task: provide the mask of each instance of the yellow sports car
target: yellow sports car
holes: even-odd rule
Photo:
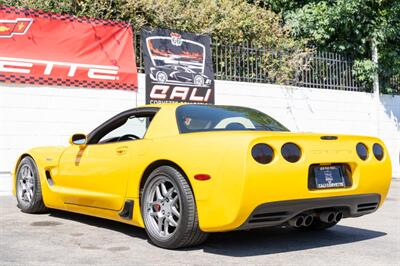
[[[372,137],[299,133],[292,133],[268,115],[249,108],[229,106],[166,104],[162,105],[150,105],[126,111],[110,119],[88,134],[76,134],[72,136],[68,147],[43,147],[31,149],[19,157],[14,174],[14,190],[20,210],[29,213],[45,212],[49,209],[58,209],[106,218],[145,228],[150,239],[155,245],[166,248],[177,248],[199,244],[205,240],[209,232],[217,232],[275,226],[289,226],[301,229],[314,230],[332,227],[343,218],[360,216],[374,212],[385,200],[391,181],[391,163],[386,149],[381,140]]]

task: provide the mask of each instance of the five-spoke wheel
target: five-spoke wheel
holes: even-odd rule
[[[29,164],[23,164],[21,168],[18,176],[17,189],[17,195],[20,200],[29,204],[30,203],[32,202],[34,193],[34,186],[35,186],[33,170]]]
[[[38,172],[37,167],[34,161],[31,157],[28,156],[23,158],[19,164],[17,169],[16,184],[16,195],[18,203],[18,207],[24,212],[31,213],[40,213],[46,211],[47,209],[44,204],[42,197],[42,194],[39,176]]]
[[[179,192],[173,182],[170,181],[167,176],[160,175],[155,178],[151,184],[150,193],[147,193],[145,201],[147,205],[146,215],[145,219],[148,220],[149,230],[151,230],[161,238],[164,239],[169,237],[174,234],[178,226],[181,214],[180,215],[181,205]]]
[[[152,242],[160,247],[169,248],[177,248],[199,244],[206,239],[207,234],[200,230],[198,222],[196,205],[192,191],[185,177],[176,169],[170,166],[161,166],[153,171],[147,179],[141,197],[141,207],[142,215],[146,230]]]

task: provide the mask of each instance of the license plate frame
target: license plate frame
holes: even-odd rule
[[[336,165],[317,165],[313,166],[312,171],[313,175],[313,179],[315,186],[314,188],[319,190],[324,189],[346,188],[346,174],[343,170],[343,166],[335,164]]]

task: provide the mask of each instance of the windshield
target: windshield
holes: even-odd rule
[[[253,109],[243,107],[227,106],[194,105],[193,105],[184,105],[177,108],[176,113],[178,126],[181,133],[185,133],[205,131],[251,130],[260,131],[288,131],[288,129],[269,116],[263,113]]]

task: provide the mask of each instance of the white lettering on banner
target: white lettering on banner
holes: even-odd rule
[[[0,72],[20,73],[25,74],[29,74],[30,72],[30,68],[34,65],[31,63],[18,62],[6,61],[0,60]]]
[[[167,98],[172,101],[174,100],[187,101],[206,102],[208,101],[211,94],[211,89],[207,89],[207,90],[204,97],[202,96],[197,95],[199,89],[195,88],[187,87],[182,87],[178,86],[172,87],[172,90],[170,96],[168,97],[168,93],[171,87],[167,85],[154,85],[151,90],[150,93],[150,98],[153,99],[162,100],[167,99]]]
[[[204,98],[200,96],[196,96],[197,88],[194,88],[191,93],[190,98],[190,100],[195,101],[203,101],[204,99]]]
[[[185,100],[186,100],[189,90],[189,88],[187,87],[174,87],[172,92],[170,96],[170,99],[174,99],[179,98],[184,101]]]
[[[118,74],[118,70],[99,69],[92,68],[88,70],[88,77],[94,79],[98,79],[115,80],[119,78],[115,76]],[[107,74],[109,75],[104,75]]]
[[[208,89],[206,94],[204,98],[204,102],[208,102],[209,98],[211,94],[211,89]]]
[[[118,75],[119,67],[115,66],[95,65],[74,63],[39,60],[26,59],[18,58],[14,58],[0,57],[0,72],[16,73],[29,74],[34,67],[40,65],[44,65],[45,68],[42,75],[51,75],[52,71],[56,66],[68,68],[68,77],[75,77],[77,69],[83,70],[87,70],[87,77],[91,79],[112,80],[117,80],[119,79]]]
[[[169,89],[169,86],[161,85],[155,85],[152,89],[150,93],[150,97],[156,99],[166,99],[167,95],[166,95]]]

